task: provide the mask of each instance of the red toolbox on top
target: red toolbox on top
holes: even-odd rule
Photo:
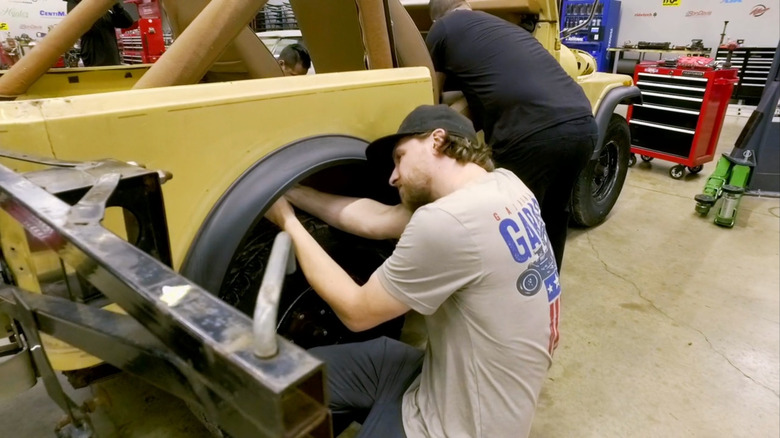
[[[702,170],[703,164],[713,160],[725,114],[734,85],[738,79],[738,69],[667,68],[654,63],[643,63],[636,66],[634,80],[642,93],[643,103],[630,106],[627,114],[632,140],[630,167],[636,162],[636,154],[640,154],[644,162],[656,158],[677,163],[669,172],[674,179],[682,178],[686,166],[691,173],[697,173]]]

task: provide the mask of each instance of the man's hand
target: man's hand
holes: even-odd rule
[[[368,329],[408,311],[409,307],[395,298],[385,290],[377,276],[373,275],[365,285],[359,286],[322,248],[303,226],[297,218],[291,205],[284,197],[280,197],[266,212],[265,217],[290,234],[301,269],[310,285],[331,307],[344,324],[351,330],[360,331]]]
[[[289,202],[284,197],[280,197],[269,209],[264,216],[283,230],[286,230],[290,220],[297,220],[293,209]]]

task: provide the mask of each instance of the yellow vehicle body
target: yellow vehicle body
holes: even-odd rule
[[[330,134],[348,135],[371,140],[394,130],[406,114],[418,105],[432,103],[430,76],[425,68],[405,68],[170,87],[161,89],[135,90],[59,98],[0,102],[0,142],[4,149],[68,161],[93,160],[107,157],[141,163],[151,169],[164,169],[174,175],[164,186],[167,219],[175,268],[179,266],[206,215],[232,183],[253,164],[270,152],[297,139]],[[94,365],[98,360],[58,342],[46,345],[50,359],[55,369],[68,370]],[[7,257],[7,261],[27,290],[40,291],[33,274],[47,271],[45,257],[34,257],[28,252],[17,257]],[[25,234],[12,226],[7,218],[1,222],[4,253],[11,254],[10,248],[27,248]],[[0,159],[3,164],[19,172],[35,167],[15,160]]]
[[[151,169],[163,169],[173,174],[173,179],[163,186],[175,268],[179,265],[201,223],[211,208],[235,179],[266,154],[297,139],[326,134],[343,134],[369,140],[396,129],[403,117],[417,105],[433,103],[428,72],[421,67],[254,80],[128,91],[29,101],[0,102],[0,142],[3,148],[72,161],[111,158],[140,163]],[[19,162],[3,160],[4,165],[19,169]]]
[[[150,69],[150,65],[50,70],[13,101],[0,102],[0,149],[58,160],[87,161],[108,158],[139,163],[148,168],[166,170],[174,176],[163,187],[174,269],[179,269],[205,218],[235,181],[254,164],[272,152],[299,139],[327,135],[347,135],[369,141],[395,131],[403,117],[417,105],[434,103],[432,76],[427,67],[386,68],[291,77],[281,77],[131,90]],[[599,73],[580,74],[574,54],[559,43],[556,1],[527,1],[540,15],[534,35],[581,84],[596,114],[605,96],[611,89],[631,84],[631,77]],[[18,283],[28,290],[40,292],[39,280],[52,268],[48,255],[22,251],[13,254],[12,248],[29,247],[24,231],[7,216],[0,216],[0,241],[6,260]],[[70,371],[98,364],[98,359],[50,338],[45,348],[55,369]],[[164,2],[186,20],[173,26],[182,30],[208,2],[170,1]],[[220,63],[211,69],[212,77],[225,77],[226,71],[233,75],[241,66],[234,46],[228,46]],[[21,172],[38,168],[36,164],[0,158],[1,164]],[[501,3],[494,0],[473,1],[473,5]],[[120,232],[121,219],[112,228]],[[181,11],[192,8],[186,15]]]
[[[150,65],[110,66],[86,68],[65,68],[51,69],[39,78],[23,95],[19,96],[16,100],[29,100],[102,93],[129,89],[150,69]],[[6,72],[0,71],[0,77]]]

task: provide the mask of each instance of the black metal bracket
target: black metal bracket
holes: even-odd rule
[[[67,396],[59,382],[44,351],[34,313],[23,297],[23,291],[12,288],[11,293],[14,305],[14,309],[5,309],[7,313],[11,314],[21,325],[28,344],[31,357],[38,374],[41,378],[50,397],[68,416],[70,423],[58,432],[61,437],[87,438],[92,436],[92,427],[87,416],[72,399]]]
[[[100,226],[91,207],[83,209],[89,213],[74,215],[70,205],[42,188],[46,187],[77,204],[83,193],[104,175],[116,172],[122,176],[109,197],[114,177],[105,177],[88,199],[90,203],[115,198],[122,190],[123,182],[133,178],[142,178],[146,192],[135,195],[160,194],[159,174],[115,161],[105,161],[88,169],[94,180],[84,183],[84,168],[56,168],[22,176],[0,165],[0,207],[25,228],[31,239],[53,251],[86,281],[126,311],[131,317],[114,316],[89,306],[59,298],[55,307],[50,297],[16,293],[22,300],[4,301],[4,306],[17,308],[30,301],[26,312],[37,317],[24,323],[26,336],[38,329],[132,372],[182,398],[196,401],[205,409],[208,419],[235,437],[330,436],[323,364],[300,348],[277,336],[278,354],[271,358],[258,358],[253,351],[252,320],[155,259],[170,260],[166,236],[150,230],[146,242],[165,243],[156,246],[158,253],[150,255]],[[165,222],[160,196],[160,211],[149,211],[149,216]],[[138,335],[146,345],[132,344]],[[155,372],[143,371],[146,367],[165,371]],[[129,358],[141,359],[142,367]]]

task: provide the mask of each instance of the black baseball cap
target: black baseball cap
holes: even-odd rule
[[[383,172],[391,173],[394,166],[392,153],[399,140],[407,136],[423,134],[441,128],[451,134],[463,137],[475,144],[477,143],[477,136],[472,123],[468,118],[444,104],[436,105],[421,105],[408,114],[399,127],[397,133],[380,138],[369,144],[366,150],[366,155],[369,162]]]

